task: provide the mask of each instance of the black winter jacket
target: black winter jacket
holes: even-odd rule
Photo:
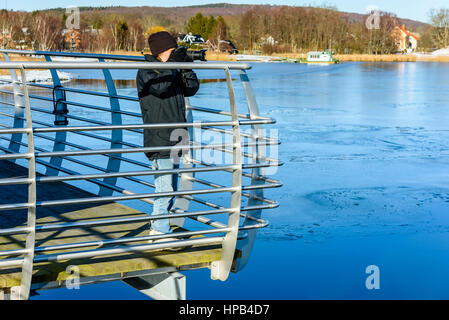
[[[195,95],[199,88],[199,82],[196,74],[192,70],[148,69],[139,69],[136,78],[137,88],[142,115],[144,124],[157,123],[173,123],[186,122],[186,110],[184,97],[189,97]],[[144,129],[144,147],[172,146],[178,143],[178,140],[174,141],[170,141],[170,135],[175,128],[170,128],[166,129]],[[151,160],[158,158],[170,158],[170,151],[161,151],[159,152],[149,152],[145,155]],[[145,55],[146,61],[163,63],[151,55]]]

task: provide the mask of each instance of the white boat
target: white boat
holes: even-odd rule
[[[316,51],[311,51],[307,53],[307,59],[301,59],[300,62],[303,63],[339,63],[338,59],[333,58],[333,53],[331,50],[327,50],[322,52]]]

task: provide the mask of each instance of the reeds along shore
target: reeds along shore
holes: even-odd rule
[[[349,54],[345,55],[335,55],[335,57],[341,61],[368,61],[377,62],[404,62],[427,61],[438,61],[449,62],[449,57],[428,57],[421,59],[414,55],[379,55],[357,54]],[[221,53],[217,52],[207,51],[206,54],[206,60],[229,61],[236,61],[235,55],[231,55],[227,53]],[[272,53],[271,57],[290,58],[295,59],[306,58],[308,54],[302,53]],[[132,55],[140,55],[140,53],[133,52],[119,51],[111,52],[111,54]]]
[[[341,61],[353,61],[376,62],[413,62],[417,61],[417,57],[409,55],[397,55],[391,54],[381,55],[359,54],[337,54],[333,56]],[[305,58],[308,56],[305,54],[273,54],[273,56],[278,56],[282,58],[292,58],[297,59],[301,58]]]
[[[429,54],[415,55],[409,55],[391,54],[381,55],[359,54],[338,54],[333,56],[341,61],[354,61],[377,62],[414,62],[418,61],[441,62],[449,62],[449,56],[433,56]],[[271,55],[283,58],[294,58],[292,59],[306,58],[306,54],[288,53],[284,53],[276,54]]]

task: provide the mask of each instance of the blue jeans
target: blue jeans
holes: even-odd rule
[[[155,191],[156,193],[163,192],[170,192],[177,191],[177,184],[178,174],[159,174],[154,176]],[[173,206],[175,197],[171,196],[172,197],[163,197],[155,198],[152,215],[168,214]],[[168,158],[166,159],[156,159],[152,161],[152,169],[155,170],[171,169],[175,169],[179,168],[179,165],[174,163],[174,159]],[[172,231],[170,227],[169,219],[158,219],[152,221],[152,229],[164,233],[171,233]]]

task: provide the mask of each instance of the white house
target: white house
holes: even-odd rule
[[[415,52],[417,48],[419,39],[417,35],[413,34],[405,29],[405,24],[400,27],[396,26],[393,32],[394,32],[394,38],[395,38],[398,51],[402,52],[407,53]]]

